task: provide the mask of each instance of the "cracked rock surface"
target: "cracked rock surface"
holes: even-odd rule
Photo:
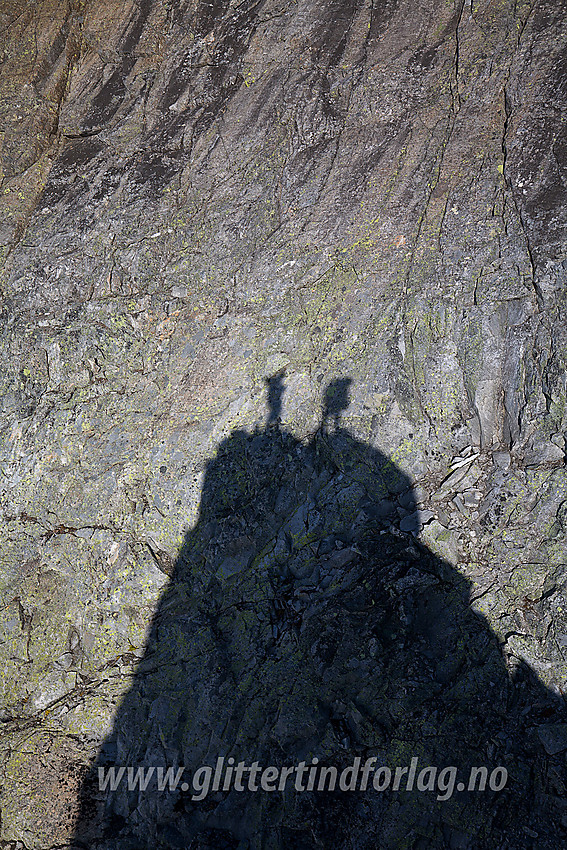
[[[567,671],[565,405],[567,6],[564,0],[481,2],[367,0],[189,0],[11,0],[0,7],[0,502],[2,847],[42,850],[61,846],[507,848],[561,846],[567,829],[563,695]],[[504,793],[436,802],[428,795],[231,795],[192,806],[182,798],[115,796],[104,802],[91,790],[93,769],[114,759],[193,766],[232,752],[284,764],[314,756],[338,765],[369,752],[396,766],[415,754],[432,764],[506,764],[513,781]]]

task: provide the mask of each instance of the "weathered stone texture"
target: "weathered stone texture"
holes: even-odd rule
[[[71,836],[79,767],[86,769],[143,654],[152,615],[190,529],[203,519],[199,500],[207,463],[235,428],[251,435],[265,418],[265,378],[286,370],[282,425],[304,446],[319,428],[324,388],[336,378],[351,377],[350,406],[339,421],[359,443],[386,455],[416,489],[411,511],[397,502],[395,528],[411,542],[418,529],[425,545],[471,583],[474,604],[497,636],[510,669],[521,660],[534,669],[548,693],[562,694],[566,676],[565,465],[567,331],[565,325],[567,140],[567,4],[562,0],[410,0],[178,0],[11,0],[0,7],[0,250],[1,254],[0,501],[2,513],[0,642],[3,743],[2,841],[21,841],[29,850],[63,845]],[[45,794],[31,751],[45,766],[46,786],[64,773],[70,790],[57,792],[61,814],[48,821],[39,802]],[[377,500],[367,481],[356,499]],[[21,783],[30,788],[28,804],[21,801]],[[436,833],[425,846],[446,846]]]

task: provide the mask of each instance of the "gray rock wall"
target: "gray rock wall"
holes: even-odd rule
[[[423,543],[471,584],[472,604],[497,636],[509,671],[527,663],[547,690],[561,695],[565,680],[565,511],[566,345],[564,321],[567,63],[564,1],[451,3],[440,0],[214,2],[13,0],[0,9],[1,347],[0,394],[1,630],[3,758],[2,840],[35,849],[63,845],[73,834],[80,783],[143,656],[153,614],[188,533],[198,521],[205,466],[235,429],[251,434],[266,418],[265,378],[286,370],[281,427],[305,445],[320,427],[325,386],[349,376],[351,401],[339,424],[369,449],[381,452],[414,487],[413,521],[402,504],[395,523],[411,544],[418,529]]]

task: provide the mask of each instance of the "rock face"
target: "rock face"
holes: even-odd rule
[[[385,456],[340,427],[328,430],[329,411],[346,393],[345,380],[330,385],[322,427],[313,440],[302,444],[274,422],[264,429],[233,432],[206,468],[198,521],[186,539],[154,619],[143,658],[82,790],[75,844],[109,850],[126,847],[283,848],[518,847],[535,837],[542,848],[563,843],[561,820],[567,810],[552,783],[566,778],[567,714],[557,697],[531,678],[524,663],[510,677],[489,624],[470,609],[470,585],[457,570],[403,532],[404,521],[418,514],[410,481]],[[284,769],[300,766],[307,771],[271,788],[249,783],[250,766],[274,771],[279,783]],[[478,792],[468,781],[481,764],[493,782]],[[321,783],[321,767],[340,774],[342,784]],[[222,766],[243,765],[238,786]],[[374,770],[365,787],[357,773],[364,763]],[[166,770],[180,771],[177,784],[162,785]],[[128,772],[149,777],[146,784],[128,783]],[[125,776],[111,788],[104,777],[115,776],[119,765]],[[414,762],[415,777],[409,786],[401,780]],[[510,786],[505,792],[498,778],[509,774]]]
[[[1,326],[0,427],[2,742],[1,841],[11,847],[235,847],[536,848],[561,846],[567,825],[564,803],[567,548],[565,254],[566,207],[567,5],[564,1],[455,3],[436,0],[202,2],[13,0],[0,9]],[[438,800],[432,792],[246,794],[192,801],[180,794],[110,793],[103,810],[92,782],[100,765],[202,765],[222,755],[280,765],[311,758],[342,766],[368,753],[388,764],[505,765],[511,778],[506,790]]]

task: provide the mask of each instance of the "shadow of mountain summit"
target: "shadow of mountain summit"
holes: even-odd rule
[[[237,429],[221,444],[206,470],[198,520],[182,547],[152,625],[145,655],[83,788],[74,846],[111,850],[162,848],[281,850],[288,848],[451,848],[555,848],[566,845],[565,758],[552,743],[564,719],[563,704],[522,665],[510,678],[496,638],[483,618],[471,609],[469,582],[416,539],[416,506],[411,481],[390,460],[340,426],[341,413],[348,405],[349,379],[336,380],[327,387],[321,428],[308,443],[300,442],[280,426],[283,375],[267,381],[270,413],[266,427],[249,433]],[[303,774],[290,773],[279,791],[258,770],[298,766],[304,763]],[[145,790],[118,768],[153,770]],[[348,785],[368,763],[367,789]],[[239,762],[259,765],[255,780],[248,769],[235,778]],[[467,790],[471,767],[481,767],[473,790]],[[318,785],[325,766],[327,784]]]

